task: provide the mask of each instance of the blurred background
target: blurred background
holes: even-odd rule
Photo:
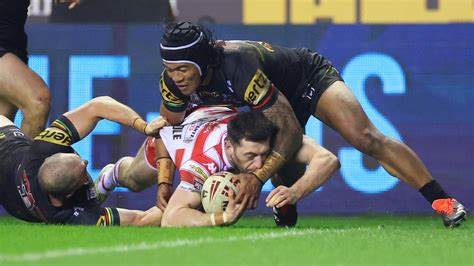
[[[53,103],[50,120],[96,96],[109,95],[127,104],[149,120],[158,115],[160,100],[158,86],[159,76],[163,69],[157,47],[166,21],[189,20],[207,25],[218,39],[245,39],[262,41],[292,47],[307,47],[324,55],[339,69],[348,85],[359,99],[368,115],[382,132],[405,142],[415,150],[441,185],[469,209],[474,208],[474,19],[474,1],[469,0],[160,0],[85,0],[74,9],[68,10],[66,5],[53,5],[53,0],[31,0],[27,28],[30,65],[51,87]],[[299,213],[340,214],[379,213],[432,213],[430,206],[417,191],[387,174],[376,162],[360,154],[333,131],[312,118],[306,129],[307,133],[338,156],[342,165],[340,171],[324,186],[299,204]],[[89,169],[94,176],[107,164],[125,156],[134,156],[145,138],[125,127],[109,122],[102,122],[88,138],[75,145],[78,152],[90,162]],[[120,207],[146,209],[155,203],[156,187],[137,193],[120,190],[112,195],[106,204]],[[271,213],[261,203],[259,208],[251,213]],[[265,184],[261,202],[271,188],[271,184]]]

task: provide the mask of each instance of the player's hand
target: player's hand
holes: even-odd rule
[[[83,1],[81,0],[54,0],[54,4],[70,3],[69,4],[68,9],[72,9],[78,5]]]
[[[233,176],[238,182],[237,186],[238,190],[236,201],[239,205],[245,203],[247,209],[255,209],[257,206],[260,193],[262,186],[261,182],[255,175],[251,174],[240,174]]]
[[[161,183],[158,187],[158,189],[156,199],[156,205],[158,208],[164,212],[169,200],[171,196],[173,191],[172,192],[173,189],[171,184],[163,183]]]
[[[159,130],[165,126],[166,126],[170,125],[167,120],[163,117],[162,116],[158,116],[158,117],[154,119],[149,123],[146,125],[145,130],[145,134],[148,136],[158,137],[159,135]]]
[[[229,202],[227,206],[226,210],[223,215],[225,215],[225,225],[231,225],[237,222],[245,210],[246,208],[247,202],[243,201],[242,203],[237,203],[236,200],[235,194],[233,190],[230,190],[229,195]]]
[[[288,204],[293,205],[297,202],[298,198],[297,194],[294,188],[290,188],[281,185],[276,188],[270,192],[266,199],[266,206],[269,207],[275,207],[279,208],[284,206]]]

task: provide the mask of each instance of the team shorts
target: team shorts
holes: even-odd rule
[[[322,67],[313,70],[308,73],[308,77],[305,82],[300,86],[303,86],[302,93],[300,97],[296,99],[290,101],[293,110],[302,128],[304,128],[310,117],[310,116],[314,114],[316,110],[317,104],[322,95],[331,85],[337,81],[343,81],[342,77],[340,76],[339,71],[329,63]]]
[[[155,143],[156,139],[152,137],[148,137],[145,141],[145,159],[148,166],[152,169],[157,170],[156,157]]]

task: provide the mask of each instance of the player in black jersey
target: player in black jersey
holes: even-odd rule
[[[343,81],[339,73],[326,58],[305,48],[288,48],[255,41],[215,41],[209,31],[199,26],[186,21],[169,25],[161,39],[160,50],[165,69],[161,76],[160,87],[162,99],[160,111],[173,125],[181,122],[187,109],[197,105],[207,105],[226,104],[235,106],[246,105],[261,111],[279,127],[280,131],[276,137],[274,153],[267,159],[263,168],[253,173],[256,178],[240,178],[241,182],[239,199],[250,198],[255,205],[260,186],[280,168],[279,175],[285,176],[289,178],[302,170],[300,166],[287,164],[282,168],[283,163],[292,157],[301,144],[302,129],[311,115],[317,118],[338,132],[352,145],[360,151],[375,158],[390,174],[402,180],[420,191],[438,213],[442,214],[446,226],[458,226],[467,212],[461,204],[449,196],[433,178],[417,155],[405,144],[382,134],[372,123],[353,94]],[[291,215],[296,215],[296,208],[292,208]]]
[[[23,113],[22,130],[28,137],[34,137],[44,128],[50,108],[50,93],[44,81],[34,72],[28,67],[27,38],[24,28],[27,16],[28,8],[31,0],[0,0],[0,115],[3,115],[13,120],[18,109],[21,109]],[[61,0],[61,2],[69,2],[76,5],[80,0]]]
[[[96,196],[94,185],[86,170],[87,162],[80,157],[74,150],[71,145],[85,137],[92,131],[99,120],[106,119],[129,126],[146,135],[156,136],[159,129],[167,122],[163,119],[159,118],[148,124],[133,110],[109,97],[103,96],[94,99],[74,110],[66,113],[57,119],[47,128],[31,140],[6,117],[0,115],[0,203],[11,215],[26,221],[59,224],[110,225],[147,225],[143,219],[148,212],[111,208],[102,208]]]

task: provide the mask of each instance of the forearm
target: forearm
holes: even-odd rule
[[[295,192],[298,201],[305,197],[313,191],[317,189],[323,185],[332,175],[340,166],[339,162],[336,156],[335,156],[329,152],[319,156],[315,156],[308,165],[306,170],[302,177],[290,188]]]
[[[167,109],[162,103],[160,107],[160,115],[161,115],[166,118],[168,122],[172,125],[179,125],[183,121],[185,114],[185,112],[173,112]]]
[[[81,138],[86,136],[94,129],[96,125],[101,119],[105,119],[125,125],[130,126],[143,133],[147,123],[141,119],[139,115],[129,107],[120,103],[112,98],[107,96],[102,96],[93,99],[85,104],[75,109],[64,114],[76,128]]]
[[[264,115],[277,126],[278,131],[273,142],[273,154],[268,157],[263,167],[255,172],[256,176],[263,182],[275,174],[284,163],[290,158],[292,158],[296,151],[301,147],[303,135],[303,132],[298,122],[290,105],[284,96],[280,94],[274,105],[263,111]]]
[[[94,98],[91,102],[92,115],[93,115],[95,119],[104,119],[122,124],[128,126],[133,127],[139,131],[143,133],[146,125],[140,115],[134,111],[134,110],[110,97],[106,96]],[[141,123],[141,125],[138,124]]]
[[[211,219],[211,214],[208,214],[195,209],[184,207],[174,209],[170,210],[167,209],[163,217],[162,226],[165,227],[196,227],[209,226],[213,226],[213,223]]]

